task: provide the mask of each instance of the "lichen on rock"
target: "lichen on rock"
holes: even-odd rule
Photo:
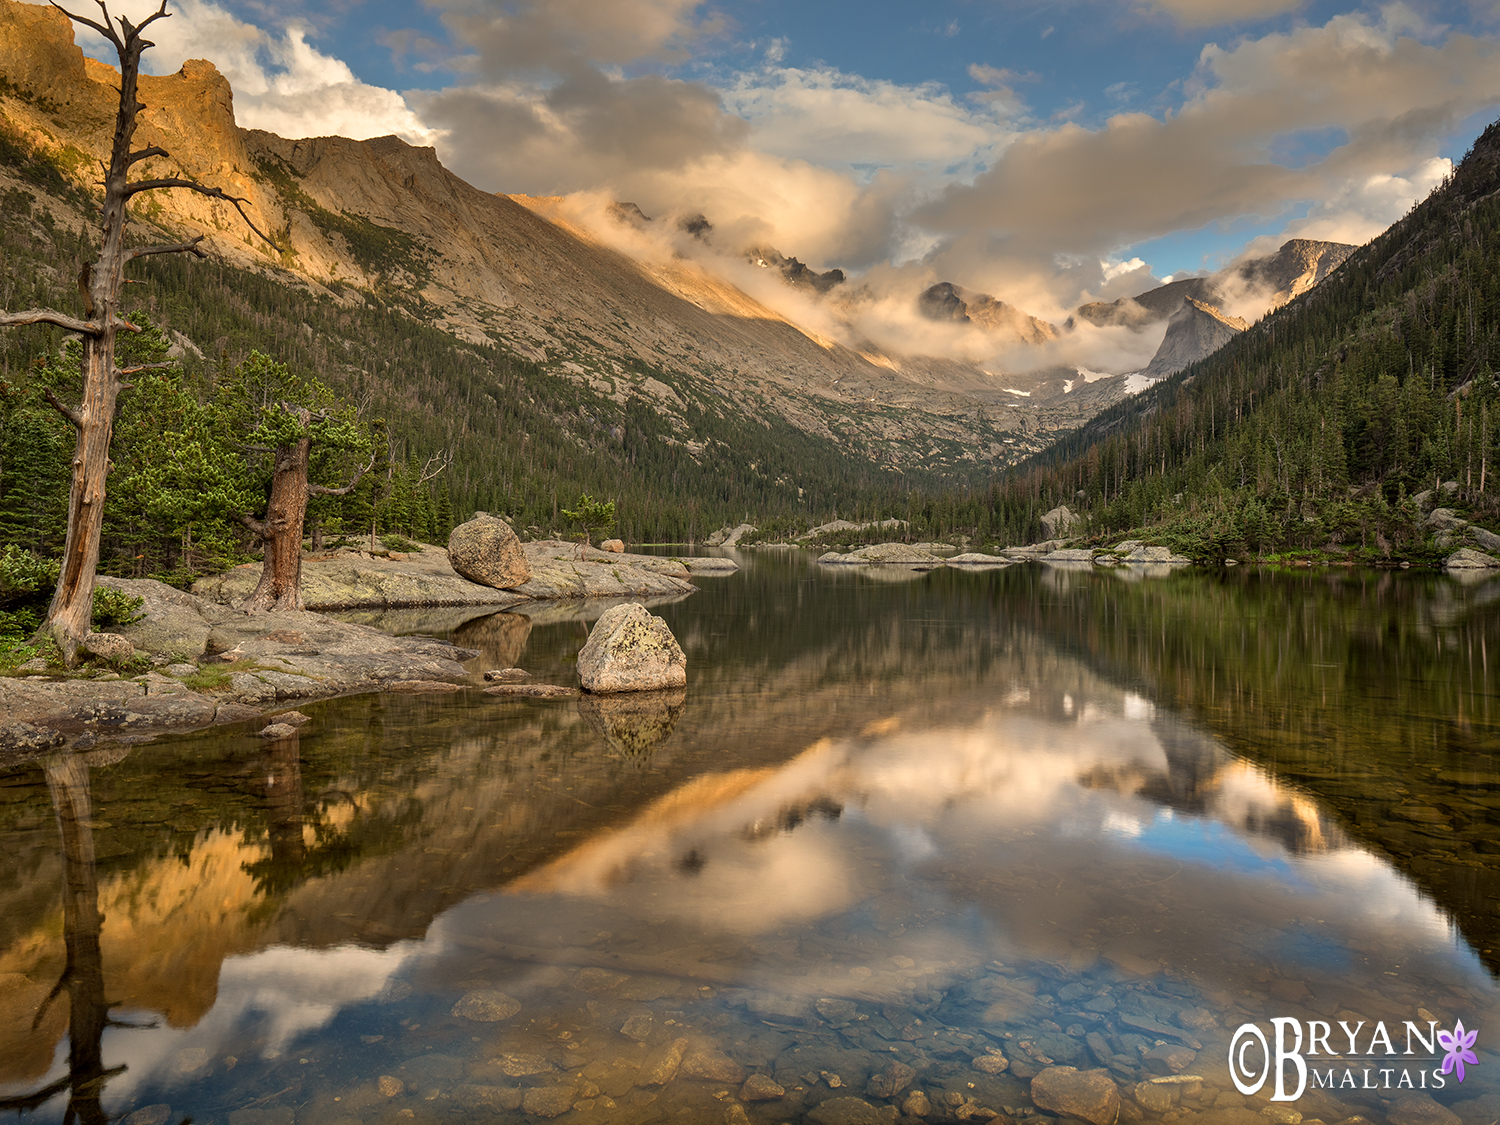
[[[657,690],[686,686],[686,657],[664,620],[651,615],[643,606],[627,602],[607,610],[596,623],[578,657],[578,670],[585,690],[598,693]]]

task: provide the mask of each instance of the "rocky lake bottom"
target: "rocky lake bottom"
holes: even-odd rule
[[[627,1122],[1203,1121],[1206,1125],[1491,1125],[1500,1118],[1500,765],[1500,690],[1487,647],[1500,639],[1500,582],[1417,574],[1083,573],[1025,565],[987,573],[820,570],[809,553],[743,553],[739,574],[699,579],[699,593],[657,607],[688,653],[687,691],[616,701],[485,696],[483,670],[520,665],[538,682],[573,686],[572,662],[600,606],[581,602],[540,615],[405,614],[368,623],[478,649],[471,688],[439,696],[366,695],[299,705],[310,721],[278,741],[235,726],[25,763],[0,778],[0,1113],[29,1119],[249,1125],[500,1121]],[[1462,1081],[1439,1034],[1475,1032]]]

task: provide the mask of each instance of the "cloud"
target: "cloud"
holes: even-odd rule
[[[1166,14],[1182,25],[1198,27],[1211,26],[1264,19],[1300,8],[1306,0],[1149,0],[1147,6],[1150,10]]]
[[[241,20],[207,0],[174,0],[171,17],[152,24],[146,35],[156,44],[143,58],[144,69],[153,74],[173,73],[189,58],[204,58],[213,62],[233,87],[237,122],[243,127],[265,129],[290,138],[335,135],[358,139],[393,134],[416,144],[432,144],[434,133],[420,121],[398,92],[361,82],[345,63],[309,45],[305,27],[291,26],[274,35]],[[114,64],[114,49],[98,34],[77,24],[77,40],[86,52]],[[130,0],[111,9],[139,21],[157,5]]]
[[[438,10],[454,35],[472,54],[474,72],[485,78],[575,70],[580,63],[623,64],[644,60],[680,61],[688,57],[690,46],[725,29],[721,17],[698,15],[703,0],[554,0],[517,0],[501,5],[482,0],[434,0],[428,5]]]
[[[785,157],[864,170],[880,167],[928,166],[951,170],[989,160],[1013,136],[1002,109],[977,112],[956,100],[946,88],[936,83],[902,84],[852,75],[830,68],[769,67],[736,75],[722,90],[725,109],[751,123],[750,141],[757,149]]]
[[[1436,150],[1439,138],[1468,115],[1500,103],[1500,54],[1494,43],[1455,32],[1439,42],[1424,42],[1408,33],[1417,27],[1409,10],[1394,5],[1377,18],[1353,14],[1336,16],[1327,23],[1204,48],[1179,110],[1160,116],[1122,112],[1094,130],[1074,124],[1027,131],[1012,141],[996,164],[969,184],[953,184],[911,216],[943,241],[930,260],[940,271],[1043,316],[1058,316],[1082,280],[1096,293],[1102,277],[1089,278],[1088,262],[1109,258],[1124,248],[1172,233],[1252,217],[1269,220],[1305,210],[1306,218],[1286,219],[1284,234],[1363,241],[1399,217],[1447,171]],[[1272,155],[1278,137],[1300,130],[1323,130],[1346,141],[1300,168],[1278,164]]]

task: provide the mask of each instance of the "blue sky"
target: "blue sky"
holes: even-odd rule
[[[180,0],[147,66],[170,71],[186,57],[210,57],[233,82],[240,123],[290,135],[396,135],[435,147],[447,166],[485,190],[632,199],[652,214],[706,213],[726,246],[772,244],[819,267],[840,266],[878,286],[885,277],[948,279],[1056,319],[1080,300],[1140,291],[1162,277],[1211,268],[1293,236],[1364,242],[1426,195],[1500,109],[1500,27],[1495,0],[1359,4],[1286,0],[726,0],[431,0],[419,7],[382,0]]]

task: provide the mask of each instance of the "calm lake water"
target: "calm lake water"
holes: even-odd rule
[[[1026,565],[986,573],[826,571],[800,553],[757,552],[686,600],[658,606],[689,655],[689,688],[677,694],[542,702],[483,695],[480,672],[519,664],[542,682],[573,684],[572,662],[601,606],[548,607],[469,620],[460,612],[389,614],[388,629],[442,634],[481,651],[470,690],[447,696],[366,696],[307,705],[299,737],[267,744],[254,724],[15,767],[0,774],[0,1110],[2,1118],[252,1125],[498,1121],[839,1123],[1049,1117],[1068,1107],[1035,1105],[1030,1078],[1056,1065],[1108,1070],[1123,1096],[1119,1120],[1242,1125],[1359,1119],[1379,1125],[1493,1125],[1500,1113],[1500,584],[1405,573],[1099,573]],[[1266,1065],[1249,1024],[1289,1053],[1279,1077],[1294,1100],[1274,1100],[1276,1075],[1249,1096]],[[1438,1038],[1460,1022],[1477,1037],[1461,1084]]]

